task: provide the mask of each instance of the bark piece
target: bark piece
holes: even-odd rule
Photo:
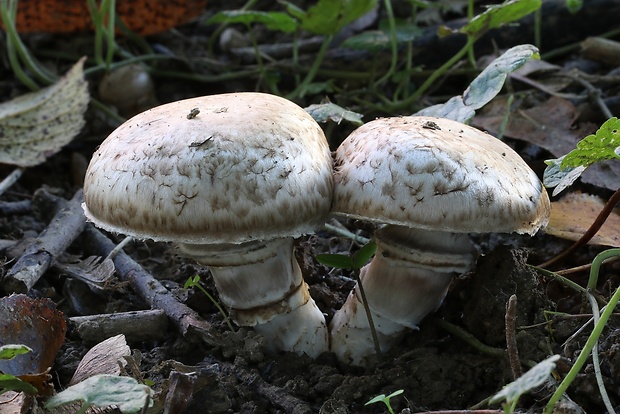
[[[163,310],[158,309],[150,310],[124,312],[112,314],[103,314],[74,317],[69,318],[69,323],[74,326],[82,339],[87,342],[99,342],[109,337],[120,334],[124,334],[130,342],[135,342],[151,340],[160,338],[166,333],[168,326],[168,320]]]
[[[86,220],[81,207],[82,197],[82,191],[79,189],[65,208],[56,214],[46,229],[42,231],[37,239],[30,245],[3,279],[1,286],[6,292],[24,293],[30,290],[57,259],[83,230]]]

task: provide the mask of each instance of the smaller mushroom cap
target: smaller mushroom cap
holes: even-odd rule
[[[235,93],[200,97],[166,104],[136,115],[114,131],[95,152],[87,170],[84,185],[85,215],[100,228],[144,239],[199,244],[239,243],[283,237],[294,237],[311,232],[322,225],[331,205],[333,178],[331,153],[321,128],[302,108],[284,98],[260,93]]]
[[[336,151],[333,213],[353,218],[426,229],[465,233],[473,232],[512,232],[533,234],[547,224],[550,212],[549,198],[539,179],[520,156],[507,145],[494,137],[462,123],[442,118],[409,116],[377,119],[358,128],[347,137]]]

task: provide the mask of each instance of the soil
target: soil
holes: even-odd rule
[[[441,307],[386,354],[375,357],[367,367],[348,366],[339,362],[331,352],[314,359],[289,353],[268,353],[263,338],[245,327],[230,331],[214,305],[199,290],[182,288],[188,278],[199,275],[205,288],[218,299],[208,269],[180,256],[173,245],[148,241],[131,243],[124,250],[180,300],[199,313],[222,338],[218,346],[184,337],[171,322],[166,331],[152,333],[149,339],[128,343],[139,355],[141,380],[151,380],[157,403],[152,412],[161,412],[165,404],[169,412],[200,413],[386,413],[384,404],[364,405],[373,397],[403,389],[404,393],[391,399],[393,412],[408,413],[447,410],[471,411],[489,409],[484,401],[516,378],[507,356],[506,307],[511,296],[516,295],[516,348],[523,371],[553,354],[562,355],[553,377],[558,381],[565,376],[590,333],[590,325],[579,331],[589,318],[589,307],[584,297],[554,278],[533,268],[572,244],[542,233],[533,237],[512,235],[483,235],[474,237],[481,255],[473,272],[456,276]],[[87,114],[87,124],[77,139],[41,165],[26,169],[22,178],[1,197],[4,202],[34,201],[23,212],[0,215],[0,239],[20,241],[35,236],[45,229],[51,217],[49,209],[33,195],[42,189],[68,200],[80,188],[83,168],[98,143],[113,129],[114,121],[92,107]],[[114,313],[149,308],[127,283],[115,284],[109,289],[93,292],[52,267],[28,294],[33,297],[49,297],[67,317],[87,314]],[[328,268],[313,259],[319,253],[347,253],[358,247],[350,240],[322,231],[297,240],[297,255],[313,298],[329,321],[343,303],[355,283],[352,272]],[[265,88],[258,78],[213,83],[155,76],[155,95],[160,103],[200,94]],[[603,380],[613,405],[620,408],[620,319],[614,314],[598,345]],[[568,391],[572,401],[563,402],[563,412],[605,413],[590,359]],[[65,388],[83,355],[93,346],[70,328],[52,369],[56,389]],[[205,42],[212,31],[195,22],[174,31],[148,38],[151,45],[183,56],[192,43]],[[91,44],[93,35],[84,34],[70,39],[64,36],[42,35],[26,38],[34,50],[53,47],[65,51]],[[556,385],[549,382],[521,397],[518,412],[541,412]],[[619,262],[603,267],[597,292],[607,300],[618,286]],[[562,269],[589,263],[604,247],[586,246],[561,264]],[[454,77],[426,99],[460,94],[467,85],[467,80]],[[531,145],[509,141],[535,166],[550,155]],[[353,126],[333,124],[325,127],[334,149]],[[350,229],[371,238],[373,227],[367,223],[342,221]],[[2,89],[5,98],[23,91],[18,82],[11,78]],[[91,254],[80,238],[67,251],[83,258]],[[587,285],[587,269],[569,275],[572,280],[583,286]],[[0,277],[11,270],[12,260],[1,261]],[[321,94],[304,97],[300,104],[319,103]],[[372,108],[354,107],[370,119],[376,114]],[[1,177],[8,175],[14,167],[0,166]],[[231,58],[222,51],[215,57],[226,63]],[[606,197],[610,190],[588,188]],[[94,95],[98,77],[89,78]],[[333,60],[330,65],[343,66],[343,60]],[[576,59],[575,55],[562,55],[565,61]],[[345,58],[354,61],[363,57],[352,55]],[[4,77],[12,76],[5,64]],[[109,234],[117,243],[121,238]],[[502,409],[497,403],[490,409]]]

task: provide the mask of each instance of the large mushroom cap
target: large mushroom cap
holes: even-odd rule
[[[470,126],[448,119],[409,116],[377,119],[358,128],[343,142],[336,152],[333,213],[377,222],[453,232],[513,232],[533,234],[547,223],[550,211],[549,198],[538,177],[515,151],[499,140]]]
[[[235,93],[194,98],[159,106],[133,117],[118,128],[105,140],[94,154],[87,171],[84,185],[85,213],[98,227],[144,239],[202,244],[236,243],[300,235],[312,231],[322,224],[330,208],[333,181],[331,156],[324,134],[319,126],[302,108],[284,98],[258,93]]]

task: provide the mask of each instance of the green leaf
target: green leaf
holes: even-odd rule
[[[566,6],[569,11],[571,14],[575,14],[581,10],[583,6],[583,1],[581,0],[566,0]]]
[[[461,96],[456,96],[443,103],[419,110],[415,115],[420,116],[434,116],[451,119],[461,122],[466,122],[475,116],[475,110],[480,108],[489,102],[500,92],[509,73],[519,68],[530,59],[539,57],[537,48],[531,45],[525,44],[512,47],[488,65],[471,83]]]
[[[389,47],[390,43],[390,36],[381,30],[369,30],[347,38],[341,45],[341,47],[359,50],[363,50],[371,52],[375,52],[383,50]]]
[[[495,403],[504,400],[509,404],[519,399],[520,396],[537,387],[546,382],[549,376],[556,366],[556,361],[560,359],[560,355],[554,355],[537,364],[523,375],[513,382],[507,385],[490,399],[489,403]]]
[[[184,284],[184,289],[186,289],[199,285],[200,280],[200,276],[198,275],[196,275],[193,277],[188,278],[186,282]]]
[[[377,247],[375,242],[371,241],[365,245],[353,255],[352,260],[352,267],[355,269],[359,269],[365,265],[374,255]]]
[[[387,396],[385,394],[381,394],[373,398],[372,399],[365,403],[365,405],[373,404],[379,402],[383,402],[386,406],[387,407],[390,414],[393,414],[394,412],[392,408],[390,403],[390,399],[395,396],[399,395],[403,393],[403,389],[401,389],[394,392]]]
[[[424,33],[423,29],[407,20],[403,19],[395,19],[396,39],[398,43],[406,43],[411,42]],[[390,27],[390,23],[389,19],[384,19],[379,22],[379,29],[388,35],[391,31]]]
[[[296,30],[298,26],[298,23],[296,19],[285,13],[281,12],[267,12],[255,11],[232,10],[228,11],[221,11],[212,16],[207,22],[208,24],[219,23],[238,23],[246,25],[257,23],[263,24],[269,29],[288,33]]]
[[[379,23],[379,30],[368,30],[352,36],[346,39],[341,45],[341,47],[375,52],[388,49],[391,45],[390,29],[388,25],[388,20],[384,20]],[[411,42],[423,32],[419,27],[407,21],[401,20],[396,20],[396,39],[397,43],[404,43]]]
[[[511,48],[493,61],[474,79],[465,91],[463,95],[463,100],[464,104],[476,110],[490,102],[501,90],[508,75],[522,66],[532,58],[536,59],[540,58],[538,50],[535,46],[527,44],[523,44]]]
[[[31,395],[35,395],[39,392],[34,386],[27,382],[23,381],[17,377],[13,375],[7,374],[0,374],[0,394],[1,394],[7,391],[23,392]]]
[[[599,162],[612,159],[620,159],[620,121],[617,117],[612,117],[605,122],[595,133],[584,138],[578,142],[576,149],[568,153],[563,159],[561,163],[561,168],[574,168],[581,166],[588,167],[593,164]]]
[[[620,159],[620,121],[617,117],[612,117],[603,124],[595,133],[584,138],[577,143],[577,148],[562,157],[555,159],[546,160],[547,167],[544,172],[543,177],[543,182],[546,187],[551,188],[555,187],[552,195],[556,195],[568,187],[579,178],[584,171],[591,165],[595,163],[612,159]]]
[[[314,104],[304,108],[306,112],[312,116],[314,120],[320,123],[324,123],[330,121],[336,122],[338,124],[344,120],[359,126],[363,124],[361,114],[347,110],[331,102],[326,102],[328,103]]]
[[[339,32],[343,27],[372,10],[376,5],[378,0],[319,0],[319,2],[308,9],[301,19],[301,27],[305,30],[312,33],[324,35],[333,35]]]
[[[548,188],[554,188],[552,195],[555,196],[571,185],[577,180],[586,169],[584,166],[579,166],[575,168],[561,168],[562,161],[565,156],[556,159],[546,160],[547,167],[543,174],[543,184]]]
[[[0,360],[8,360],[13,358],[18,355],[26,354],[27,353],[32,352],[32,349],[25,345],[15,344],[9,344],[0,347]]]
[[[353,269],[353,263],[351,257],[346,255],[336,254],[318,254],[315,258],[318,262],[326,266],[343,269]]]
[[[296,5],[290,2],[286,1],[282,1],[282,4],[284,4],[288,13],[292,16],[301,21],[304,17],[305,15],[305,11]]]
[[[135,379],[125,376],[103,375],[96,375],[70,387],[48,399],[45,405],[46,409],[58,407],[76,401],[83,401],[86,406],[106,407],[115,404],[122,413],[132,413],[139,412],[144,406],[147,400],[150,399],[149,406],[152,406],[151,389],[147,386],[138,383]]]
[[[385,394],[381,394],[376,396],[364,404],[367,405],[385,401],[386,397],[386,395]]]
[[[489,30],[502,26],[502,25],[516,21],[529,14],[541,8],[542,0],[510,0],[498,5],[489,6],[487,10],[481,14],[475,17],[467,24],[460,29],[460,32],[476,38],[481,36]]]

